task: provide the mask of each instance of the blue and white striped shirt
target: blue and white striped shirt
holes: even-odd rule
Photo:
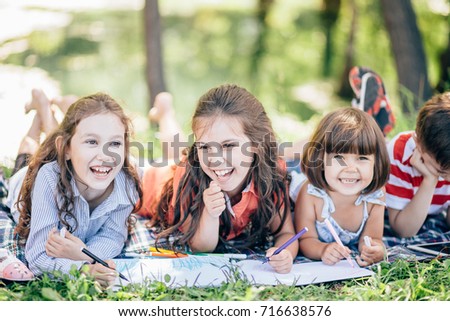
[[[80,193],[73,178],[71,184],[74,194],[74,204],[73,213],[78,222],[78,227],[72,234],[84,242],[90,251],[102,259],[110,259],[120,254],[127,237],[127,229],[126,222],[138,198],[134,184],[121,170],[114,180],[114,188],[110,195],[90,213],[88,203]],[[37,175],[32,192],[32,210],[29,236],[26,244],[25,257],[30,269],[35,275],[39,275],[46,271],[59,270],[67,274],[73,264],[79,269],[84,262],[61,258],[50,257],[46,254],[45,247],[49,232],[54,227],[63,228],[58,218],[57,199],[55,195],[57,191],[57,184],[60,174],[60,169],[56,161],[42,166]],[[73,220],[68,223],[74,227]]]

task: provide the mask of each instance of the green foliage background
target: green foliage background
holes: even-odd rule
[[[344,52],[350,28],[351,12],[348,1],[343,1],[338,21],[332,34],[333,39],[332,72],[326,79],[322,75],[323,54],[325,43],[325,34],[320,20],[321,2],[312,0],[300,1],[288,0],[276,1],[266,20],[268,30],[263,53],[255,56],[255,42],[259,32],[255,9],[257,4],[249,6],[226,2],[207,5],[180,3],[175,0],[161,1],[163,55],[167,88],[174,96],[177,118],[188,133],[190,119],[198,97],[211,87],[228,82],[237,83],[251,90],[263,103],[274,120],[274,125],[282,140],[296,140],[300,134],[284,129],[283,122],[276,119],[281,113],[301,124],[311,120],[315,123],[326,111],[350,104],[348,99],[340,99],[334,95],[343,69]],[[148,96],[145,78],[145,61],[143,25],[143,13],[139,11],[90,10],[71,12],[72,22],[66,26],[47,31],[36,31],[27,36],[28,46],[26,50],[11,55],[5,59],[4,63],[43,68],[60,83],[64,94],[84,95],[98,91],[105,91],[122,101],[126,108],[144,118],[148,109]],[[392,102],[397,105],[397,81],[394,63],[387,34],[384,28],[378,1],[356,1],[358,9],[358,24],[355,47],[355,65],[369,66],[382,76]],[[448,18],[432,9],[433,1],[413,0],[427,56],[431,84],[436,83],[438,76],[438,55],[446,45],[448,29]],[[326,107],[319,109],[309,102],[299,100],[295,94],[296,88],[304,84],[329,84],[315,95],[331,97]],[[139,134],[138,138],[154,137],[151,131]],[[257,71],[252,71],[252,65],[258,57],[259,61]]]
[[[342,1],[342,9],[333,34],[332,74],[324,78],[321,71],[325,38],[319,19],[320,1],[277,0],[267,19],[269,29],[257,72],[252,74],[251,66],[254,61],[254,46],[258,31],[254,6],[231,5],[225,1],[220,5],[201,5],[189,11],[183,9],[191,4],[177,0],[160,1],[162,17],[164,67],[168,90],[173,93],[177,118],[188,133],[190,119],[198,97],[208,89],[221,83],[233,82],[248,88],[262,101],[272,118],[281,140],[295,140],[305,135],[304,128],[309,129],[325,112],[349,104],[349,100],[334,96],[343,68],[343,57],[350,26],[351,14],[348,1]],[[27,46],[25,50],[9,55],[0,63],[41,68],[60,83],[63,94],[74,94],[81,96],[100,91],[108,92],[121,101],[128,110],[139,117],[145,118],[148,108],[148,96],[144,72],[145,58],[143,36],[143,17],[141,11],[118,11],[102,9],[98,10],[70,12],[71,24],[50,30],[38,30],[25,37]],[[162,284],[125,288],[118,291],[101,291],[93,281],[74,271],[75,278],[64,276],[57,280],[46,276],[41,280],[25,283],[0,284],[0,300],[450,300],[450,262],[434,260],[431,264],[399,261],[392,264],[383,263],[376,267],[376,276],[367,280],[358,280],[302,287],[256,287],[241,281],[225,284],[219,288],[191,288],[169,289]],[[359,11],[358,29],[356,34],[355,65],[365,65],[377,71],[382,76],[393,104],[397,104],[397,81],[394,62],[378,1],[356,1]],[[440,1],[413,0],[427,57],[430,81],[434,86],[439,76],[438,55],[446,46],[449,25],[448,18],[432,9],[432,4]],[[298,99],[295,89],[306,84],[327,85],[324,90],[315,92],[316,98],[331,97],[325,109],[319,109],[313,104]],[[414,128],[414,115],[408,118],[396,113],[398,123],[394,132]],[[137,141],[154,140],[154,128],[138,132]],[[285,120],[280,115],[293,119],[299,124],[298,130],[285,129]],[[23,39],[11,39],[0,45],[7,45]]]

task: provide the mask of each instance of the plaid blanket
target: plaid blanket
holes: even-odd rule
[[[424,243],[439,242],[450,241],[450,233],[449,228],[447,225],[445,216],[443,213],[438,215],[429,215],[425,221],[423,225],[419,231],[416,235],[412,237],[404,238],[398,237],[389,224],[388,216],[386,210],[385,215],[384,226],[383,241],[387,247],[392,247],[398,245],[404,246],[408,245]]]
[[[169,239],[161,239],[157,242],[157,234],[160,230],[156,227],[151,227],[149,219],[134,215],[134,220],[135,222],[130,232],[122,254],[125,256],[131,253],[136,253],[141,254],[149,251],[149,247],[156,247],[164,249],[172,249],[172,245],[175,240],[181,236],[181,232],[170,236]],[[254,258],[264,256],[265,250],[274,245],[274,238],[269,236],[263,245],[252,248],[243,248],[242,246],[248,238],[249,226],[239,237],[233,240],[224,242],[221,239],[215,251],[219,253],[244,253],[250,258]],[[176,250],[182,252],[190,252],[191,250],[188,245],[176,247]]]
[[[14,229],[16,225],[12,218],[11,214],[9,213],[9,209],[2,204],[0,204],[0,248],[4,248],[8,250],[20,260],[25,263],[24,249],[17,244],[19,244],[16,237],[14,235]]]
[[[382,237],[387,248],[388,257],[390,262],[396,258],[403,258],[407,259],[410,252],[405,247],[406,245],[430,242],[450,241],[450,233],[443,215],[428,217],[424,225],[416,236],[409,238],[400,238],[393,235],[393,231],[388,224],[387,217],[385,223],[385,230],[386,236]],[[165,249],[172,249],[171,243],[180,235],[174,235],[167,239],[161,240],[156,244],[156,239],[157,229],[153,227],[149,227],[149,220],[135,215],[135,223],[132,228],[120,257],[126,256],[130,254],[141,254],[149,251],[149,247],[157,247]],[[24,248],[18,245],[17,240],[14,235],[15,224],[7,208],[0,204],[0,248],[6,248],[13,254],[22,261],[25,262],[24,253]],[[248,235],[244,234],[241,238],[233,241],[219,244],[217,251],[224,253],[243,253],[247,254],[249,259],[256,259],[264,257],[265,250],[273,245],[273,239],[269,239],[264,246],[251,249],[236,250],[236,246],[243,242]],[[313,261],[300,255],[295,258],[295,263],[309,262]],[[177,250],[183,252],[189,252],[190,248],[186,246]],[[353,248],[353,255],[357,255],[357,248]]]

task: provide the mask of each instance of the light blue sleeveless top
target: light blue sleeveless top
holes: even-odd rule
[[[317,197],[322,198],[324,202],[321,216],[323,219],[328,218],[328,219],[336,231],[339,237],[344,245],[353,245],[358,243],[359,239],[369,215],[367,207],[367,203],[371,203],[385,206],[385,202],[381,200],[381,199],[384,194],[382,190],[378,190],[372,193],[359,196],[355,202],[355,206],[359,206],[363,202],[363,219],[359,228],[356,232],[349,231],[342,228],[334,219],[332,215],[335,211],[335,207],[331,198],[327,193],[327,192],[308,183],[307,193]],[[324,221],[320,221],[316,220],[315,225],[320,241],[327,243],[334,242],[334,238],[329,231]]]

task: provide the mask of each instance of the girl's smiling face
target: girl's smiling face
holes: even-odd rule
[[[96,114],[87,117],[80,121],[66,151],[66,159],[71,160],[77,187],[81,194],[88,202],[102,196],[110,185],[122,167],[124,162],[124,148],[125,127],[118,116],[111,113]]]
[[[324,176],[329,187],[334,191],[347,196],[360,194],[363,190],[371,184],[374,174],[374,164],[375,160],[374,155],[364,155],[345,153],[340,154],[332,153],[325,153]]]
[[[222,190],[227,193],[229,197],[235,196],[242,191],[253,162],[254,156],[253,148],[250,140],[244,133],[243,127],[241,123],[237,118],[229,116],[225,116],[212,119],[204,118],[203,125],[195,131],[196,141],[195,145],[197,149],[200,165],[202,169],[212,180],[216,181]]]

